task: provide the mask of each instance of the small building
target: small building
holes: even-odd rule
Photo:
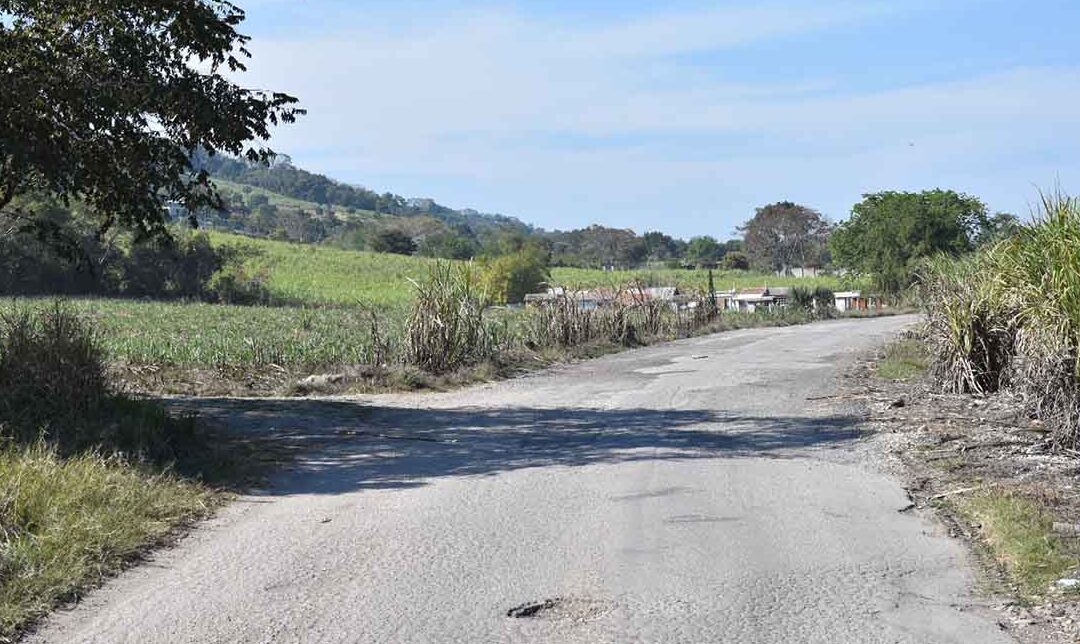
[[[771,296],[768,287],[756,287],[739,290],[729,304],[730,309],[742,312],[753,312],[762,307],[767,308],[773,305],[776,300]]]
[[[558,299],[565,297],[565,289],[562,287],[547,288],[544,292],[526,294],[524,297],[524,304],[527,306],[542,306],[551,303]]]
[[[727,291],[713,291],[713,299],[718,310],[728,310],[733,309],[732,303],[733,303],[738,292],[734,289]]]
[[[546,306],[562,300],[570,300],[576,303],[581,310],[592,310],[609,304],[615,301],[616,297],[614,292],[609,289],[568,290],[563,287],[547,288],[544,292],[526,294],[524,300],[525,306]]]
[[[860,291],[839,291],[834,293],[835,306],[838,311],[843,312],[854,310],[865,310],[867,307],[867,302],[862,296]]]
[[[745,312],[753,312],[763,308],[767,309],[786,305],[791,296],[791,289],[787,287],[773,287],[763,286],[732,291],[727,302],[727,309]]]

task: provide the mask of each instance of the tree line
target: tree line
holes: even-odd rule
[[[807,269],[844,272],[871,277],[879,291],[896,292],[907,286],[920,259],[940,253],[955,255],[966,253],[1015,229],[1019,219],[1008,213],[992,214],[979,198],[949,190],[936,189],[919,192],[884,192],[867,194],[853,206],[849,218],[838,225],[808,206],[785,200],[759,207],[737,231],[740,236],[722,241],[708,234],[683,240],[655,230],[639,235],[634,230],[595,225],[568,231],[549,231],[525,225],[513,218],[447,209],[430,200],[383,199],[392,211],[376,216],[335,217],[333,207],[352,202],[343,197],[330,197],[310,211],[271,204],[265,194],[243,187],[241,193],[226,193],[226,209],[212,216],[212,224],[247,233],[297,241],[330,243],[348,248],[453,259],[500,256],[516,252],[528,243],[540,251],[550,266],[626,269],[654,266],[674,268],[709,267],[788,274]],[[208,165],[215,173],[230,167],[222,176],[243,183],[254,177],[276,177],[273,181],[252,181],[251,187],[281,186],[291,178],[300,178],[302,184],[337,186],[369,199],[376,194],[294,168],[286,160],[256,171],[238,160]],[[323,198],[336,193],[326,186],[313,194],[289,188],[288,196]]]

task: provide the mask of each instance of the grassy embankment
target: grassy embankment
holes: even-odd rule
[[[86,452],[63,458],[55,450],[41,445],[0,450],[0,617],[0,643],[9,639],[57,604],[74,599],[138,557],[144,550],[169,538],[176,528],[209,513],[222,498],[207,486],[172,474],[133,466],[121,459]]]
[[[251,475],[260,455],[246,442],[201,425],[195,418],[170,415],[160,404],[119,394],[109,379],[100,348],[88,326],[65,309],[53,307],[34,311],[7,312],[0,321],[0,642],[9,641],[55,605],[74,599],[154,546],[172,537],[177,528],[208,514],[226,495],[225,489]]]
[[[987,488],[969,497],[956,500],[951,503],[971,525],[978,526],[978,532],[990,553],[1006,570],[1022,599],[1036,598],[1046,595],[1057,579],[1075,575],[1080,559],[1080,550],[1075,543],[1063,538],[1053,531],[1055,516],[1043,498],[1022,490],[1006,490]]]
[[[961,259],[940,258],[929,263],[921,273],[921,296],[929,320],[924,341],[928,374],[939,389],[952,393],[984,395],[1002,392],[1013,394],[1029,417],[1039,420],[1053,447],[1075,456],[1080,445],[1080,201],[1059,194],[1045,198],[1034,221],[1010,238]],[[1021,596],[1037,597],[1048,593],[1054,580],[1080,572],[1080,543],[1054,532],[1055,506],[1044,490],[1021,485],[997,485],[980,477],[973,482],[973,492],[948,501],[977,530],[989,551],[1009,573]],[[913,346],[897,345],[878,371],[895,374],[917,371],[910,356]]]

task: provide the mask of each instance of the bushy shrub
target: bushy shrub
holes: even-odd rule
[[[813,294],[815,316],[822,318],[828,318],[833,316],[836,311],[835,294],[830,288],[818,286],[814,289]]]
[[[724,255],[719,266],[725,270],[748,270],[750,267],[749,257],[744,252],[738,251],[730,251]]]
[[[375,252],[411,255],[416,252],[417,246],[411,236],[402,230],[391,228],[379,232],[372,236],[368,242],[370,250]]]
[[[208,285],[212,277],[225,264],[225,258],[211,244],[207,235],[179,227],[171,237],[164,237],[133,244],[120,263],[122,273],[120,289],[124,295],[142,297],[183,298],[200,298],[206,295]]]
[[[797,286],[792,288],[790,305],[814,318],[823,319],[832,317],[836,310],[834,292],[826,287],[813,287]]]
[[[526,294],[536,292],[542,289],[549,279],[547,257],[542,249],[532,246],[527,246],[516,252],[484,260],[482,264],[482,284],[491,300],[496,303],[519,303],[523,301]]]
[[[207,285],[208,292],[212,294],[214,300],[225,304],[248,305],[271,305],[275,299],[267,286],[268,274],[265,270],[256,272],[248,269],[241,265],[229,265],[214,273]]]
[[[919,293],[927,312],[927,329],[931,350],[930,372],[946,391],[961,393],[985,393],[997,391],[1005,382],[1015,343],[1015,317],[1008,309],[991,275],[996,270],[994,253],[989,253],[958,259],[941,256],[926,262],[919,273]]]
[[[790,305],[809,312],[813,310],[814,302],[814,298],[812,289],[802,286],[797,286],[792,288]]]
[[[193,417],[171,415],[156,401],[134,398],[114,390],[110,383],[102,350],[89,323],[58,302],[46,308],[12,310],[0,317],[0,444],[9,441],[22,446],[43,442],[63,454],[71,454],[90,449],[106,454],[123,454],[126,458],[161,464],[174,464],[187,474],[200,475],[223,462],[206,432],[199,428]]]
[[[18,310],[4,314],[0,321],[0,423],[3,427],[3,433],[21,442],[36,440],[40,431],[47,440],[58,442],[77,442],[76,427],[89,419],[97,417],[110,394],[102,353],[88,324],[57,303],[50,308],[34,312]]]
[[[561,298],[531,310],[527,313],[526,344],[536,347],[557,347],[564,348],[588,343],[594,339],[593,322],[593,311],[583,310],[575,298]]]
[[[237,244],[226,244],[215,248],[221,265],[206,283],[203,298],[227,304],[256,305],[270,305],[276,303],[274,297],[269,288],[269,271],[265,266],[253,267],[253,260],[261,256],[261,251],[253,246]]]

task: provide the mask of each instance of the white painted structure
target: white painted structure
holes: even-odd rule
[[[840,291],[834,293],[835,305],[838,311],[843,312],[856,309],[860,307],[861,291]]]

